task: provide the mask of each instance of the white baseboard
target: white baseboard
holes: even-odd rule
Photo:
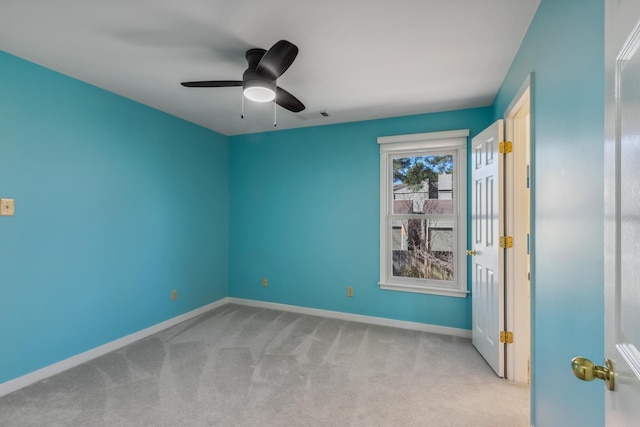
[[[241,305],[271,309],[311,315],[370,324],[439,334],[467,338],[471,338],[471,331],[469,330],[414,322],[362,315],[333,311],[303,307],[283,304],[229,297],[227,302]]]
[[[218,307],[229,303],[228,298],[224,298],[215,302],[175,317],[121,338],[84,352],[25,375],[9,381],[0,384],[0,397],[8,394],[34,383],[89,361],[147,337],[168,328],[193,318]]]
[[[48,366],[12,380],[0,384],[0,397],[18,390],[39,381],[62,372],[116,350],[173,326],[229,303],[247,306],[285,311],[376,325],[454,336],[465,338],[471,338],[471,331],[463,329],[369,316],[268,302],[236,298],[226,297],[215,302],[113,341]]]

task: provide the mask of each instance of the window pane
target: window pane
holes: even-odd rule
[[[412,278],[450,281],[454,279],[453,253],[454,245],[453,219],[449,220],[414,219],[393,219],[392,224],[392,254],[393,276]]]
[[[454,163],[453,155],[430,155],[426,156],[401,157],[393,159],[393,199],[392,214],[412,214],[416,213],[439,214],[453,214],[453,185]]]

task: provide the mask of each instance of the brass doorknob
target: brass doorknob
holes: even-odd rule
[[[604,380],[608,390],[613,391],[615,386],[613,364],[610,359],[605,359],[604,364],[606,366],[598,366],[588,359],[583,357],[574,357],[571,362],[572,371],[576,377],[584,381],[591,381],[597,378]]]
[[[474,250],[467,250],[466,253],[468,256],[473,256],[477,255],[477,252]]]

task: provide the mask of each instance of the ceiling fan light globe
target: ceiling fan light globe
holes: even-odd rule
[[[250,100],[256,102],[269,102],[274,100],[276,96],[275,91],[269,88],[260,86],[251,86],[245,88],[243,92],[245,97]]]

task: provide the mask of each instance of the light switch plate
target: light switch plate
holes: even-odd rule
[[[15,212],[15,200],[13,199],[5,198],[1,198],[0,201],[0,216],[13,216]]]

